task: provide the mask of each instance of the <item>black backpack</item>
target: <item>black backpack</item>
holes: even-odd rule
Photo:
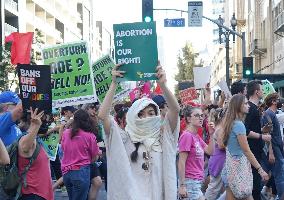
[[[4,165],[0,165],[0,183],[3,190],[6,194],[8,196],[17,199],[21,196],[21,190],[22,186],[27,187],[26,177],[27,173],[32,165],[34,161],[37,157],[40,151],[40,144],[37,142],[35,151],[34,152],[31,158],[29,158],[29,163],[21,174],[19,174],[18,167],[18,147],[20,138],[17,141],[10,145],[7,149],[10,159],[10,164]]]

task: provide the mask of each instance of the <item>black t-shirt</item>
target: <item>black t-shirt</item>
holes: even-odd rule
[[[246,129],[247,135],[252,131],[257,133],[261,134],[261,116],[257,106],[253,103],[249,101],[248,103],[250,107],[249,110],[249,112],[246,117],[245,122]],[[264,146],[264,142],[262,140],[258,139],[252,139],[248,138],[248,142],[251,150],[255,157],[260,158]]]

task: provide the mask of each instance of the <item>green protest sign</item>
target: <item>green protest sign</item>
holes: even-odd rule
[[[124,65],[120,67],[120,70],[127,71],[123,78],[119,78],[120,81],[131,81],[152,80],[156,80],[156,69],[158,58],[157,46],[156,23],[152,22],[144,23],[146,22],[141,22],[137,23],[133,23],[117,24],[113,26],[114,31],[115,53],[116,63],[124,63]]]
[[[263,99],[270,94],[274,93],[276,92],[272,84],[266,79],[267,80],[262,80],[262,87],[263,95]]]
[[[70,105],[76,105],[95,102],[97,99],[94,89],[93,85],[93,80],[90,66],[89,61],[88,51],[86,42],[82,41],[79,42],[66,44],[62,44],[51,47],[44,48],[43,52],[44,64],[51,66],[52,86],[52,103],[54,108],[58,107],[62,107]]]
[[[101,103],[102,102],[107,92],[112,81],[112,76],[111,72],[115,64],[112,59],[109,55],[105,55],[107,56],[104,56],[95,62],[92,67],[93,75],[95,84],[96,92],[97,96]],[[116,90],[116,94],[120,93],[123,90],[119,84]]]
[[[56,132],[46,136],[40,137],[41,143],[47,154],[50,160],[54,161],[56,158],[57,152],[59,145],[59,133],[56,133]]]

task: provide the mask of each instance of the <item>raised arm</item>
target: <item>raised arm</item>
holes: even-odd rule
[[[109,134],[110,132],[110,125],[111,127],[110,118],[110,113],[111,107],[115,93],[115,92],[117,85],[117,77],[123,77],[124,71],[119,71],[117,70],[120,65],[121,67],[121,64],[119,64],[114,67],[112,71],[112,82],[106,95],[101,106],[100,107],[98,115],[99,119],[100,119],[103,121],[104,131],[105,129],[105,134]]]
[[[25,157],[29,157],[32,156],[33,152],[35,149],[36,141],[36,137],[39,129],[42,123],[41,118],[43,115],[44,114],[43,111],[39,113],[38,114],[38,109],[34,109],[36,110],[34,112],[31,108],[31,123],[26,135],[25,135],[20,139],[19,144],[19,150],[20,154]]]
[[[169,89],[166,84],[167,80],[166,79],[166,74],[164,70],[163,70],[161,66],[158,66],[157,69],[157,73],[156,75],[158,79],[158,82],[160,86],[163,91],[164,96],[168,106],[168,111],[167,115],[169,120],[170,126],[172,131],[174,131],[178,122],[179,118],[178,119],[180,108],[180,107],[177,100],[170,90]]]

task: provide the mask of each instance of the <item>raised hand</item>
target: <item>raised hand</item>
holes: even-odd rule
[[[114,66],[112,70],[112,80],[115,84],[117,81],[117,77],[123,77],[123,76],[125,73],[125,71],[119,71],[118,68],[124,64],[118,64]]]
[[[44,114],[44,111],[38,112],[38,108],[36,108],[33,112],[32,108],[30,108],[31,118],[31,125],[35,126],[39,126],[40,127],[42,123],[42,120],[41,119]]]
[[[161,67],[163,66],[160,66],[160,62],[158,62],[158,67],[157,65],[156,72],[157,70],[156,76],[158,79],[158,83],[161,84],[165,84],[167,82],[165,70]]]

